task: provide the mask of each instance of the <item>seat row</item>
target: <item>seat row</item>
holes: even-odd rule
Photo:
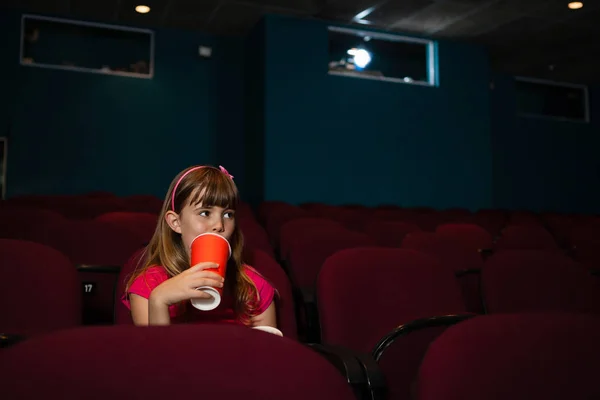
[[[190,393],[223,399],[323,399],[356,400],[369,399],[402,399],[410,397],[395,391],[394,376],[387,376],[387,383],[375,368],[360,370],[363,365],[339,353],[335,356],[318,348],[303,345],[289,339],[234,325],[182,325],[173,327],[154,327],[142,329],[127,326],[82,328],[61,331],[25,341],[0,351],[0,374],[3,378],[0,393],[1,398],[34,398],[41,393],[63,399],[149,398],[186,397]],[[541,399],[600,399],[600,387],[595,383],[598,372],[600,318],[591,316],[562,314],[507,315],[474,317],[454,324],[433,340],[411,381],[410,398],[418,400]],[[392,348],[397,338],[409,336],[420,330],[416,325],[397,333],[387,344]],[[148,377],[158,377],[149,384]],[[381,357],[380,364],[388,363]]]

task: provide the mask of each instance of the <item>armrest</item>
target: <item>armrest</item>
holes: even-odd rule
[[[301,288],[300,291],[302,298],[303,302],[306,304],[311,303],[315,303],[316,301],[315,297],[316,295],[315,290],[312,288]]]
[[[359,353],[354,353],[360,362],[366,376],[368,385],[370,392],[370,399],[374,400],[387,399],[387,383],[385,377],[378,364],[370,355]]]
[[[313,343],[321,343],[320,332],[320,326],[316,295],[316,290],[313,288],[298,288],[299,304],[304,310],[306,318],[306,342]]]
[[[477,314],[467,313],[465,314],[449,315],[439,316],[415,320],[399,326],[384,336],[376,345],[370,354],[377,363],[385,351],[398,337],[405,336],[415,331],[433,327],[450,326],[476,316]]]
[[[384,376],[375,361],[368,355],[358,353],[340,346],[336,346],[316,344],[306,344],[311,348],[323,356],[336,367],[345,378],[359,399],[383,399],[387,389]]]
[[[121,266],[111,265],[96,265],[80,264],[76,266],[77,270],[81,272],[104,273],[118,274],[121,270]]]
[[[21,335],[4,333],[0,333],[0,348],[7,348],[21,341],[25,340],[25,337]]]

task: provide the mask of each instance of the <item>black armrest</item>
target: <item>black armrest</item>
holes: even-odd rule
[[[455,272],[455,276],[458,278],[460,278],[466,275],[475,274],[480,274],[481,270],[479,269],[464,269]]]
[[[356,356],[365,372],[370,393],[370,399],[373,400],[386,399],[387,395],[387,383],[385,377],[378,364],[370,355],[359,353],[355,353]]]
[[[25,337],[21,335],[4,333],[0,333],[0,348],[6,348],[24,340],[25,340]]]
[[[302,299],[305,304],[308,303],[315,303],[316,301],[315,297],[316,295],[315,290],[311,288],[301,288],[300,291],[302,298]]]
[[[306,318],[306,342],[313,343],[321,343],[320,334],[320,326],[316,295],[316,290],[313,288],[298,288],[299,306],[304,309]]]
[[[106,273],[117,274],[121,271],[121,266],[111,265],[94,265],[80,264],[76,266],[76,270],[83,272],[102,273]]]
[[[401,325],[384,336],[376,345],[370,354],[377,363],[385,351],[398,337],[405,336],[415,331],[427,328],[445,326],[450,326],[476,316],[476,314],[458,314],[456,315],[451,315],[439,316],[415,320],[403,325]]]
[[[383,399],[387,390],[384,376],[375,361],[368,355],[360,354],[343,347],[317,344],[307,344],[307,346],[318,352],[334,365],[342,375],[346,377],[347,381],[359,399]]]

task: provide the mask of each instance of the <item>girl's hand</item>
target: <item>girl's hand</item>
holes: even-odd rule
[[[222,288],[224,283],[224,278],[208,269],[218,268],[217,264],[208,262],[200,263],[169,279],[160,284],[151,292],[150,299],[152,301],[169,306],[185,300],[194,299],[210,298],[210,295],[201,290],[195,290],[201,286],[209,286],[217,288]]]

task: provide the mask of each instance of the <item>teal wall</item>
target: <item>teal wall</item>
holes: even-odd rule
[[[242,40],[220,38],[199,33],[157,29],[155,37],[155,75],[153,79],[143,79],[18,66],[20,15],[13,13],[1,13],[0,43],[5,51],[0,54],[0,71],[8,80],[8,89],[1,93],[0,131],[8,133],[10,143],[8,163],[8,196],[29,193],[77,193],[92,190],[109,190],[119,194],[150,193],[162,196],[174,175],[188,165],[202,163],[226,163],[217,157],[222,137],[227,134],[239,141],[243,136],[242,64],[236,59],[243,44]],[[204,60],[198,56],[198,45],[214,46],[214,58]]]
[[[282,200],[294,203],[316,201],[329,203],[398,204],[406,206],[463,207],[474,209],[486,207],[583,212],[599,212],[600,197],[596,182],[599,175],[596,87],[590,89],[592,123],[585,124],[517,117],[513,78],[491,73],[485,48],[445,40],[438,43],[439,87],[427,87],[327,75],[328,45],[326,22],[277,16],[266,17],[245,38],[228,38],[167,29],[156,29],[155,76],[150,80],[24,67],[18,65],[20,16],[11,12],[0,12],[0,73],[5,77],[0,95],[0,135],[9,136],[8,196],[31,193],[78,193],[93,190],[109,190],[118,194],[151,193],[162,196],[175,173],[189,165],[200,163],[222,164],[234,175],[244,197],[255,204],[263,200]],[[213,46],[213,58],[204,60],[197,55],[198,45]]]
[[[589,87],[591,123],[582,123],[517,116],[514,78],[498,74],[494,78],[492,130],[494,169],[494,206],[499,208],[518,209],[529,209],[539,211],[550,210],[554,211],[596,213],[600,212],[600,190],[598,184],[600,173],[600,160],[598,156],[600,145],[600,121],[596,117],[600,115],[598,100],[598,87]]]
[[[440,208],[458,206],[473,208],[492,206],[492,156],[490,138],[490,109],[488,57],[483,48],[451,42],[441,42],[438,47],[440,75],[440,87],[428,87],[327,75],[328,52],[327,25],[320,21],[307,21],[273,16],[267,20],[265,160],[265,199],[294,202],[317,201],[332,203],[359,203],[368,204],[393,203],[408,206],[422,205]]]

